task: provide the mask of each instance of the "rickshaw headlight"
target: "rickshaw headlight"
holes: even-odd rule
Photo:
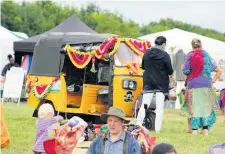
[[[134,90],[136,90],[137,83],[135,82],[137,81],[126,79],[124,79],[122,84],[124,84],[121,86],[125,89]]]
[[[136,89],[136,82],[134,81],[129,81],[129,89],[134,90]]]
[[[38,77],[35,77],[34,80],[36,82],[38,82]]]
[[[129,87],[129,80],[123,80],[123,88],[126,89]]]

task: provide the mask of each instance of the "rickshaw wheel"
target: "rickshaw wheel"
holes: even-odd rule
[[[156,117],[155,112],[151,111],[147,111],[146,118],[145,116],[144,124],[143,125],[149,130],[154,131],[155,129],[155,115]],[[147,120],[147,124],[146,122]]]

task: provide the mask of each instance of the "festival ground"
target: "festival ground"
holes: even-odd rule
[[[174,145],[180,154],[207,154],[209,145],[214,144],[222,143],[224,141],[225,131],[224,118],[219,112],[217,115],[217,122],[214,126],[210,131],[210,135],[208,137],[201,135],[195,136],[186,133],[187,124],[187,120],[185,117],[181,116],[179,111],[175,110],[166,110],[164,116],[163,128],[161,133],[157,133],[151,132],[150,133],[157,137],[157,143],[165,142]],[[35,133],[35,118],[31,118],[32,112],[34,110],[24,103],[22,103],[18,106],[15,104],[4,104],[5,121],[7,125],[9,131],[10,137],[10,145],[2,149],[3,154],[32,154],[32,148],[34,143]]]

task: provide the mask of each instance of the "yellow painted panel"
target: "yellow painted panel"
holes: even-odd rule
[[[67,94],[66,89],[66,85],[65,80],[63,75],[61,75],[59,80],[60,80],[61,83],[60,90],[59,92],[50,92],[44,99],[51,101],[54,105],[54,106],[57,111],[59,110],[63,112],[66,111]],[[55,77],[38,76],[31,76],[30,74],[29,78],[32,82],[32,83],[36,85],[45,84],[50,84]],[[28,95],[28,103],[31,107],[36,108],[38,105],[40,101],[34,96],[32,91],[30,91],[30,93]],[[38,81],[36,82],[33,80],[37,77],[38,79]]]
[[[130,75],[126,67],[114,67],[114,72],[115,72],[114,76],[113,85],[114,85],[113,90],[114,93],[113,98],[114,103],[113,101],[114,106],[119,108],[122,109],[127,117],[131,117],[133,113],[133,111],[132,109],[135,102],[137,98],[141,93],[143,88],[143,80],[142,73],[140,73],[137,75]],[[126,90],[122,88],[122,82],[125,78],[129,79],[134,80],[137,82],[137,87],[135,91],[130,90]],[[132,102],[126,102],[125,100],[125,96],[128,91],[132,92],[133,97]],[[143,72],[142,69],[141,72]]]
[[[80,107],[81,108],[67,108],[67,112],[76,113],[91,114],[95,115],[99,115],[101,113],[106,112],[107,107],[106,107],[100,99],[97,99],[97,94],[99,89],[107,87],[108,86],[94,85],[84,84],[83,86],[82,101]]]

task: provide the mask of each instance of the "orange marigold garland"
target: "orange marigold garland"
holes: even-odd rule
[[[108,53],[109,48],[115,44],[116,44],[118,40],[116,39],[118,38],[114,38],[110,40],[105,42],[99,46],[96,50],[92,51],[93,55],[94,55],[99,59],[103,59],[105,54]]]
[[[135,63],[127,63],[127,67],[129,71],[129,73],[133,75],[134,73],[135,75],[139,74],[139,64]]]
[[[36,85],[32,84],[32,91],[34,95],[35,96],[40,100],[46,97],[49,92],[50,92],[51,88],[53,85],[58,79],[59,78],[54,78],[50,84],[46,84]]]
[[[137,54],[141,56],[145,55],[144,54],[144,53],[148,47],[148,43],[146,46],[146,43],[144,41],[140,41],[135,39],[126,39],[125,41],[128,46]]]
[[[114,55],[118,49],[120,44],[123,39],[119,38],[117,38],[117,40],[112,51],[109,53],[108,52],[109,56],[110,56]]]
[[[92,57],[91,53],[89,52],[81,52],[76,50],[72,48],[68,45],[66,47],[68,55],[71,61],[76,67],[81,69],[87,66],[90,61]]]
[[[149,41],[140,41],[140,40],[116,37],[112,37],[112,39],[101,44],[98,48],[93,50],[89,52],[81,52],[77,50],[74,49],[68,45],[65,47],[67,51],[69,57],[73,64],[78,68],[85,68],[92,59],[92,72],[93,70],[95,73],[94,66],[93,60],[94,56],[99,59],[105,60],[104,57],[105,54],[107,54],[110,56],[114,55],[118,49],[121,42],[123,42],[127,44],[129,48],[130,48],[138,55],[142,57],[147,49],[151,47],[151,45]],[[114,46],[112,51],[109,52],[110,47],[111,47]]]
[[[146,49],[151,48],[151,43],[148,41],[143,42],[145,43],[145,45]]]
[[[31,81],[29,79],[29,75],[27,75],[25,79],[25,89],[26,93],[29,93],[31,90]]]

